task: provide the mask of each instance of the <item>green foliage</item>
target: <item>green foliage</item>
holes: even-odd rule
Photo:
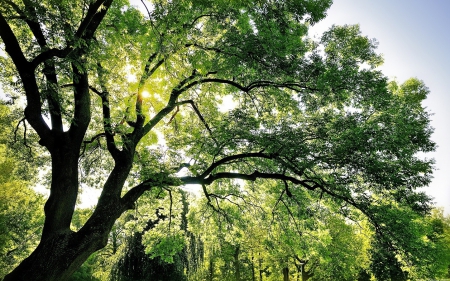
[[[69,280],[70,281],[100,281],[100,279],[98,279],[93,276],[96,269],[96,267],[101,266],[96,262],[96,258],[93,254],[93,256],[89,257],[87,261],[73,274]]]
[[[0,141],[0,188],[1,192],[0,197],[0,257],[0,278],[2,278],[11,270],[18,265],[20,261],[29,255],[38,244],[44,218],[43,210],[44,198],[32,189],[30,182],[23,180],[32,178],[34,175],[21,175],[27,168],[21,169],[21,165],[25,167],[29,164],[23,162],[20,151],[14,151],[7,137],[8,135],[2,134]],[[8,108],[3,103],[0,107],[0,132],[7,133],[11,127],[12,119]]]
[[[0,182],[0,186],[2,193],[0,196],[0,254],[2,257],[0,260],[0,277],[2,277],[16,266],[17,266],[22,259],[28,256],[31,252],[37,246],[42,228],[42,224],[44,219],[42,208],[43,208],[44,199],[29,187],[29,184],[22,181],[11,179],[5,182]]]
[[[52,195],[69,188],[74,198],[80,187],[105,188],[95,210],[77,210],[72,217],[75,201],[58,194],[48,206],[47,221],[73,217],[71,224],[60,228],[87,243],[83,230],[102,228],[101,238],[112,230],[104,256],[94,254],[74,278],[91,275],[99,279],[108,279],[128,249],[127,239],[139,233],[139,244],[159,265],[172,262],[195,241],[201,241],[203,258],[196,258],[197,267],[187,275],[195,279],[220,280],[246,278],[258,270],[271,280],[280,280],[283,271],[290,266],[292,275],[299,278],[301,272],[316,280],[354,280],[370,269],[379,280],[441,276],[447,261],[444,245],[448,235],[443,218],[430,218],[431,201],[420,189],[431,181],[433,161],[419,156],[436,149],[431,139],[430,115],[421,104],[428,94],[428,88],[417,78],[402,83],[391,82],[376,68],[383,62],[376,50],[377,41],[361,34],[359,26],[332,26],[317,42],[308,37],[308,27],[323,18],[332,1],[295,1],[161,0],[147,1],[143,11],[129,5],[128,1],[9,1],[0,8],[0,34],[9,57],[0,57],[1,81],[10,96],[26,95],[26,118],[41,138],[32,139],[50,151],[54,169],[64,165],[64,175],[53,174]],[[203,196],[190,206],[189,225],[185,216],[187,205],[179,187],[185,184],[199,184]],[[14,170],[11,160],[0,163],[2,176]],[[224,107],[224,100],[232,101],[232,107]],[[30,70],[21,66],[26,58]],[[73,177],[69,185],[64,182],[66,177]]]

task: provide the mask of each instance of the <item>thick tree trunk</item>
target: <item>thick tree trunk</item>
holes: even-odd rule
[[[131,162],[124,158],[122,163],[116,165],[105,184],[104,189],[96,209],[86,224],[77,232],[70,231],[70,226],[78,192],[78,154],[79,148],[72,149],[78,153],[70,153],[71,149],[66,148],[52,153],[52,175],[51,194],[45,206],[46,218],[40,243],[31,255],[9,274],[5,277],[4,281],[63,281],[70,277],[83,263],[93,253],[106,246],[109,234],[115,221],[127,208],[120,201],[120,194],[112,190],[121,190],[131,167]]]
[[[27,280],[40,281],[60,281],[65,280],[70,277],[77,268],[94,252],[105,246],[103,234],[94,234],[90,236],[84,236],[78,233],[70,232],[57,234],[42,241],[32,254],[27,258],[13,271],[5,277],[4,281],[23,281]]]
[[[47,234],[30,256],[24,260],[21,264],[5,277],[4,281],[63,281],[69,278],[73,273],[77,269],[85,262],[90,255],[106,246],[108,240],[108,236],[114,222],[120,215],[118,209],[110,209],[109,213],[104,212],[104,219],[103,223],[95,225],[95,228],[83,228],[76,233],[70,230],[62,231],[51,234]]]

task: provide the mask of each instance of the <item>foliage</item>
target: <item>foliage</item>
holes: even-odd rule
[[[8,115],[11,111],[4,104],[0,104],[0,130],[2,133],[0,141],[0,188],[1,192],[0,199],[0,257],[0,278],[4,277],[8,272],[18,265],[20,261],[29,255],[38,244],[44,218],[42,207],[45,199],[30,188],[31,184],[25,180],[33,177],[33,174],[29,175],[22,175],[22,172],[28,169],[21,169],[27,166],[20,157],[21,153],[13,149],[13,145],[8,139],[8,133],[12,128],[12,118]]]

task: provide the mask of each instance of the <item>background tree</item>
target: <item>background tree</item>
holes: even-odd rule
[[[2,134],[0,137],[0,187],[1,191],[0,198],[0,257],[0,278],[2,278],[10,271],[19,264],[20,261],[29,255],[38,244],[44,218],[44,214],[42,208],[44,201],[43,196],[36,193],[31,187],[30,180],[36,177],[35,170],[26,162],[32,162],[32,158],[25,162],[24,157],[33,157],[27,147],[22,147],[23,152],[17,148],[21,147],[14,142],[14,134],[19,134],[23,133],[14,127],[14,122],[19,122],[13,117],[16,117],[7,105],[0,103],[0,131]]]
[[[251,181],[273,179],[286,183],[288,189],[303,189],[312,195],[325,197],[346,208],[360,210],[380,233],[392,231],[385,210],[394,204],[423,215],[429,211],[429,199],[415,189],[429,183],[433,161],[416,157],[417,153],[433,151],[435,145],[430,139],[429,114],[420,106],[428,91],[421,81],[415,80],[397,87],[389,86],[387,80],[375,67],[383,61],[375,51],[376,42],[361,35],[357,26],[332,27],[317,43],[306,37],[308,27],[324,17],[331,1],[248,1],[162,0],[148,1],[144,14],[120,0],[64,1],[4,0],[0,8],[0,38],[8,57],[0,57],[3,81],[12,97],[25,96],[24,118],[39,136],[39,144],[47,150],[51,158],[50,195],[45,205],[45,221],[40,242],[36,250],[4,279],[9,280],[65,280],[92,254],[105,246],[116,220],[126,211],[134,208],[139,197],[153,188],[175,188],[184,184],[201,184],[206,200],[212,200],[211,183],[228,189],[232,179]],[[79,230],[73,231],[70,227],[80,186],[100,187],[102,191],[94,212]],[[225,111],[221,105],[224,99],[231,99],[235,106]]]

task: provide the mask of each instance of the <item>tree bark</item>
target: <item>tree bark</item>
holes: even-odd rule
[[[24,281],[28,280],[41,281],[62,281],[68,279],[73,273],[93,253],[106,246],[109,234],[116,220],[128,207],[121,203],[119,194],[115,196],[113,190],[120,189],[123,185],[131,167],[131,161],[125,161],[130,157],[123,158],[121,163],[117,163],[106,182],[104,189],[96,209],[85,225],[77,232],[70,231],[70,226],[78,190],[78,154],[71,153],[69,149],[61,144],[62,148],[52,150],[52,177],[51,194],[45,206],[46,219],[40,243],[33,253],[9,274],[5,277],[4,281]]]
[[[282,270],[283,274],[283,281],[289,281],[289,269],[288,267],[284,267]]]
[[[40,243],[33,253],[9,274],[5,277],[4,281],[23,281],[27,280],[44,281],[55,281],[68,279],[79,266],[93,253],[106,245],[105,240],[100,233],[87,236],[69,231],[53,235]]]
[[[242,280],[241,279],[240,272],[239,255],[240,251],[240,245],[236,246],[235,251],[233,256],[234,258],[235,276],[235,280],[238,281]]]

